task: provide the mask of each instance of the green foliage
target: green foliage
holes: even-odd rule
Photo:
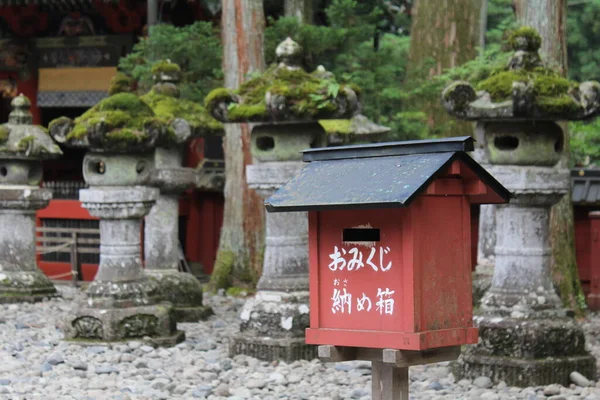
[[[590,1],[582,1],[569,5],[567,16],[567,35],[568,69],[569,77],[580,81],[587,80],[600,80],[600,49],[597,45],[597,39],[600,34],[600,0],[592,0]]]
[[[182,81],[180,87],[181,97],[191,101],[200,102],[211,89],[222,85],[222,72],[221,68],[222,48],[218,32],[208,22],[197,22],[191,25],[183,27],[176,27],[166,24],[155,25],[150,28],[150,34],[148,38],[142,38],[130,54],[120,60],[119,65],[120,70],[137,81],[139,93],[145,93],[149,91],[153,83],[153,73],[152,69],[156,62],[167,59],[181,68],[182,74]]]
[[[517,24],[516,17],[512,9],[514,0],[488,0],[488,10],[487,29],[485,34],[486,48],[487,50],[494,48],[497,52],[502,45],[502,44],[507,33],[517,28]]]
[[[587,122],[578,121],[569,123],[571,157],[571,161],[574,166],[589,167],[600,167],[600,119],[596,119]]]

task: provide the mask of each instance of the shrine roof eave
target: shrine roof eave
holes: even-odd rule
[[[504,203],[514,196],[463,150],[459,146],[468,148],[471,138],[452,138],[454,139],[387,143],[364,146],[345,146],[328,149],[315,149],[305,152],[305,161],[311,161],[300,173],[266,200],[265,205],[268,212],[280,212],[365,209],[407,207],[437,178],[445,174],[454,161],[460,161],[473,176],[487,186],[490,195],[482,197],[472,196],[471,203]],[[320,153],[319,159],[307,160],[307,154]],[[343,157],[344,152],[349,153],[353,148],[357,154],[351,156]],[[328,152],[332,153],[328,159],[324,154]]]

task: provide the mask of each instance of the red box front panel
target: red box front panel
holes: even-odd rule
[[[412,314],[412,303],[407,304],[404,297],[407,292],[412,293],[412,282],[406,282],[403,255],[403,235],[402,222],[407,213],[405,209],[389,209],[385,210],[345,211],[321,212],[319,222],[319,242],[318,296],[321,300],[319,307],[319,327],[355,330],[400,331],[410,330],[406,316]],[[369,235],[379,234],[379,240],[365,241],[344,241],[344,230],[349,230],[347,240],[359,233],[356,229],[365,230],[367,235],[358,239],[370,239]]]

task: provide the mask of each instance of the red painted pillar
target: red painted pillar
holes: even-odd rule
[[[590,310],[595,311],[600,310],[600,211],[594,211],[589,213],[590,225],[591,225],[590,232],[590,255],[591,253],[590,261],[591,279],[590,292],[587,298],[588,306]]]

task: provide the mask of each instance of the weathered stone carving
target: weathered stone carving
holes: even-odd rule
[[[102,339],[103,336],[102,323],[99,319],[92,317],[82,317],[74,320],[72,323],[74,330],[74,338],[95,339]]]
[[[490,288],[481,301],[481,315],[474,319],[480,330],[480,344],[471,347],[462,355],[456,369],[457,376],[471,378],[484,376],[516,386],[532,386],[552,383],[569,384],[569,373],[575,370],[592,377],[596,374],[595,360],[586,350],[582,330],[563,307],[554,289],[551,275],[550,208],[566,194],[570,183],[569,172],[559,162],[563,152],[564,135],[561,126],[555,121],[588,118],[597,114],[597,83],[585,83],[577,86],[542,65],[537,52],[541,43],[539,35],[530,28],[521,28],[509,39],[515,54],[506,69],[479,82],[479,93],[468,83],[456,82],[447,87],[442,96],[446,109],[458,118],[477,121],[476,134],[483,144],[489,172],[517,197],[508,204],[496,206],[496,229],[494,255],[495,267]]]
[[[174,146],[184,140],[165,119],[157,117],[149,106],[132,93],[118,93],[103,100],[74,121],[64,118],[53,121],[50,126],[50,133],[65,145],[89,148],[83,163],[83,175],[90,188],[80,191],[80,199],[83,206],[100,219],[100,233],[101,249],[99,270],[87,291],[87,300],[80,305],[71,320],[76,321],[85,318],[94,318],[100,321],[97,340],[116,341],[144,332],[156,344],[171,345],[183,339],[183,332],[177,331],[171,304],[161,302],[156,282],[147,278],[142,271],[140,254],[141,246],[140,234],[142,218],[149,213],[158,196],[158,190],[148,186],[155,171],[153,153],[156,145]],[[65,325],[65,337],[72,340],[80,334],[69,320]]]
[[[600,110],[600,83],[591,81],[579,84],[568,80],[555,71],[544,66],[538,53],[541,43],[540,37],[533,29],[524,27],[516,31],[509,40],[509,44],[515,52],[506,67],[494,70],[490,75],[473,86],[468,82],[461,81],[452,83],[442,92],[442,102],[449,113],[461,119],[470,120],[492,120],[496,121],[522,119],[555,120],[576,120],[594,117]]]
[[[138,338],[146,336],[155,336],[158,324],[158,319],[156,316],[149,314],[137,314],[123,319],[120,323],[120,328],[122,331],[121,335],[125,338]]]
[[[56,291],[50,280],[36,267],[36,252],[35,211],[46,207],[53,194],[48,190],[38,188],[42,177],[42,169],[41,160],[59,157],[63,153],[47,133],[40,127],[32,125],[32,116],[30,112],[30,100],[21,95],[14,98],[11,103],[12,109],[8,123],[0,126],[0,303],[28,301],[38,301],[48,297],[56,296]]]

